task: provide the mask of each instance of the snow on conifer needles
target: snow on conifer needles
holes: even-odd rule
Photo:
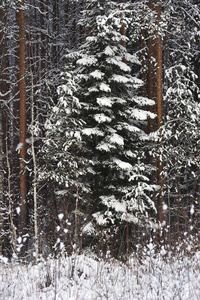
[[[99,225],[105,226],[105,232],[123,232],[126,222],[151,226],[155,221],[155,205],[149,194],[155,191],[155,185],[151,184],[149,179],[151,166],[144,167],[144,152],[147,148],[148,140],[147,136],[142,129],[142,125],[149,118],[155,118],[155,114],[144,110],[144,106],[155,104],[152,100],[139,96],[139,89],[142,85],[142,81],[131,74],[132,64],[139,64],[135,54],[128,54],[126,48],[121,45],[125,37],[120,33],[122,13],[121,8],[115,1],[92,1],[87,3],[87,8],[82,14],[86,17],[81,20],[81,24],[90,28],[90,34],[76,52],[76,54],[70,53],[65,56],[67,73],[63,75],[64,84],[60,85],[58,89],[60,99],[57,106],[58,112],[53,111],[50,120],[56,126],[47,130],[47,141],[51,139],[54,149],[48,148],[47,143],[44,149],[48,157],[48,152],[53,150],[54,155],[50,162],[49,166],[52,171],[52,178],[57,177],[61,185],[67,185],[71,187],[73,197],[77,182],[74,178],[78,175],[78,181],[79,197],[81,197],[80,207],[85,215],[82,228],[84,234],[90,228],[97,239]],[[123,14],[123,22],[127,23],[131,11],[127,8]],[[87,214],[84,210],[87,206],[91,207],[91,215]],[[149,209],[154,211],[154,217],[148,214]],[[74,168],[72,161],[76,161],[77,169]],[[55,157],[56,169],[52,164]],[[75,133],[79,132],[78,139]],[[116,231],[116,225],[120,228]],[[58,142],[58,133],[60,137]]]

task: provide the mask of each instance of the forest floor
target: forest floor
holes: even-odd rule
[[[168,254],[163,250],[157,255],[153,248],[149,247],[143,257],[139,259],[133,255],[126,264],[110,258],[104,259],[98,259],[94,256],[90,255],[73,255],[69,257],[63,256],[58,259],[50,258],[46,260],[41,260],[37,265],[29,264],[23,264],[15,262],[9,263],[6,258],[0,257],[0,300],[74,300],[78,299],[83,300],[137,300],[194,300],[200,300],[200,252],[196,252],[193,256],[185,256],[181,255],[173,256]]]

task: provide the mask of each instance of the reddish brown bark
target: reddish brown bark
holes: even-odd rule
[[[156,88],[155,84],[156,84],[155,64],[155,32],[152,27],[150,30],[148,41],[148,95],[149,99],[156,100]],[[150,119],[149,122],[149,132],[155,131],[157,128],[156,124],[154,119]],[[152,11],[156,10],[155,9],[154,4],[154,0],[150,0],[149,2],[149,6]],[[156,113],[156,105],[152,106],[151,105],[150,111]]]
[[[148,97],[156,101],[156,105],[150,110],[157,114],[157,122],[150,120],[149,125],[149,132],[151,132],[159,129],[162,123],[162,105],[163,107],[162,100],[162,39],[160,33],[157,28],[159,28],[160,24],[161,16],[161,5],[160,0],[149,0],[149,7],[155,15],[155,20],[152,20],[154,28],[152,27],[149,35],[148,46],[149,53],[148,54]],[[155,164],[157,167],[157,182],[160,187],[160,194],[158,198],[157,206],[158,216],[158,221],[161,225],[164,221],[163,202],[163,194],[162,196],[163,188],[163,178],[162,174],[163,168],[162,159],[159,158]],[[160,140],[158,143],[158,148],[161,147],[162,140],[160,136]]]
[[[21,234],[25,234],[26,222],[26,93],[25,70],[25,18],[23,6],[24,6],[24,0],[18,3],[19,9],[18,15],[19,29],[19,73],[20,79],[19,83],[20,105],[20,209],[21,207],[20,219],[19,230]]]

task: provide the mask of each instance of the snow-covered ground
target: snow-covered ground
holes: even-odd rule
[[[9,263],[1,257],[0,260],[0,299],[3,300],[44,300],[73,300],[77,299],[84,300],[129,300],[156,300],[160,299],[165,300],[200,300],[200,251],[190,257],[168,257],[164,251],[156,255],[153,249],[149,248],[141,262],[135,257],[130,258],[128,264],[124,264],[118,261],[111,259],[103,260],[97,259],[88,255],[73,255],[70,257],[63,256],[59,259],[49,259],[45,261],[41,261],[38,265],[25,265],[14,263]]]

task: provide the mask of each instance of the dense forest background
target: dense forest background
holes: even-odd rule
[[[8,257],[21,256],[31,258],[63,251],[70,253],[84,250],[93,251],[102,256],[108,251],[115,257],[123,259],[150,241],[175,251],[182,247],[186,251],[195,251],[200,245],[200,54],[200,2],[195,0],[103,1],[24,0],[18,1],[0,0],[0,193],[0,253]]]

